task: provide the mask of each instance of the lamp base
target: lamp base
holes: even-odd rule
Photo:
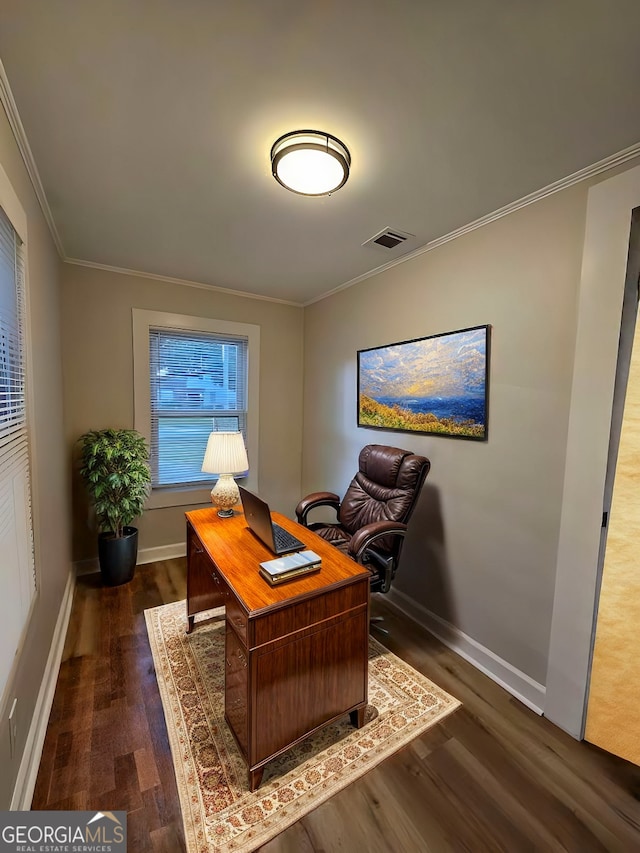
[[[239,503],[240,498],[237,485],[232,475],[228,474],[221,474],[216,484],[211,492],[211,500],[213,505],[218,508],[218,516],[222,518],[228,518],[234,516],[233,507]]]
[[[218,516],[222,518],[226,518],[233,517],[234,515],[234,510],[232,509],[219,509],[217,513]]]

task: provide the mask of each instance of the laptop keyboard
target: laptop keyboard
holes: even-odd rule
[[[283,528],[275,523],[273,523],[274,540],[276,547],[279,551],[283,549],[305,547],[303,543],[298,539]]]

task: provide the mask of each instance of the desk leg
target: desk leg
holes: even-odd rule
[[[189,634],[192,632],[194,625],[195,616],[191,615],[193,616],[188,616],[187,620],[188,622],[186,633]]]
[[[264,766],[260,768],[249,772],[249,788],[251,792],[255,792],[260,785],[262,781],[264,770]]]
[[[359,729],[363,726],[365,721],[365,717],[366,705],[362,707],[350,712],[350,716],[351,724],[355,727]]]

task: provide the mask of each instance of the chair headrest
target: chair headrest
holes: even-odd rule
[[[372,444],[364,447],[361,451],[359,457],[359,469],[370,480],[388,488],[400,488],[413,486],[423,467],[428,462],[425,457],[417,456],[408,451],[389,446]],[[408,464],[403,465],[406,459]]]

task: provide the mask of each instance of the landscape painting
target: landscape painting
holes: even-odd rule
[[[487,439],[487,423],[489,327],[486,325],[358,351],[358,426],[382,429],[425,433],[481,441]]]

